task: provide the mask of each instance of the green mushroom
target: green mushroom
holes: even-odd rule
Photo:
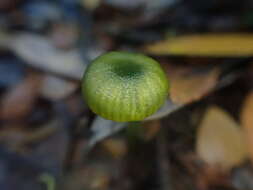
[[[83,77],[82,84],[82,93],[88,105],[92,111],[106,119],[120,122],[135,121],[140,121],[157,111],[163,104],[167,97],[169,87],[167,78],[164,72],[158,63],[151,58],[140,54],[123,52],[110,52],[96,58],[88,67]]]

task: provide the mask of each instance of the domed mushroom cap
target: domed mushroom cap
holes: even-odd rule
[[[140,54],[121,52],[111,52],[98,57],[88,67],[84,75],[82,85],[82,91],[87,103],[93,112],[107,119],[121,122],[130,121],[140,121],[157,111],[164,102],[168,94],[168,81],[164,72],[158,63],[154,60],[146,56]]]

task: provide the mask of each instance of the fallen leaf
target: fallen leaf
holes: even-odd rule
[[[85,70],[86,66],[83,62],[79,53],[76,49],[65,51],[55,48],[50,42],[47,38],[38,35],[28,34],[21,34],[16,36],[13,36],[13,40],[11,44],[12,44],[10,48],[19,56],[32,66],[40,69],[59,74],[75,79],[80,80]]]
[[[238,124],[233,120],[229,114],[217,107],[213,106],[208,109],[205,115],[203,120],[198,129],[197,137],[196,148],[197,153],[202,160],[211,166],[215,166],[219,167],[224,170],[228,170],[241,164],[247,157],[246,145],[245,143],[243,134]]]
[[[145,47],[145,52],[155,55],[176,55],[195,56],[199,56],[222,57],[232,57],[253,56],[253,35],[245,33],[225,33],[223,34],[213,34],[191,35],[181,36],[173,38],[168,39],[164,41]]]
[[[27,116],[32,109],[36,99],[39,93],[39,89],[41,84],[41,76],[37,74],[32,73],[27,76],[27,78],[22,81],[17,85],[10,88],[3,96],[1,100],[0,111],[0,118],[6,120],[19,119],[24,117]]]
[[[43,80],[42,85],[41,92],[40,92],[42,96],[48,98],[52,100],[56,100],[61,99],[66,97],[72,93],[77,89],[79,85],[75,82],[62,79],[61,78],[50,75],[46,75]]]
[[[198,100],[212,91],[215,87],[217,83],[219,78],[220,72],[218,68],[214,68],[202,70],[196,67],[186,67],[184,68],[178,67],[171,70],[169,69],[168,73],[170,80],[170,97],[173,103],[180,104],[185,104],[193,102]],[[177,70],[179,71],[174,71]]]
[[[249,155],[252,163],[253,161],[253,119],[252,115],[253,111],[253,92],[252,92],[245,98],[244,103],[242,108],[241,117],[241,121],[243,129],[244,135],[245,135],[248,147]]]

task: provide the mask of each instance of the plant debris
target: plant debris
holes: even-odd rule
[[[0,190],[7,190],[82,190],[240,190],[253,190],[253,172],[252,168],[253,158],[253,97],[252,93],[253,69],[253,2],[249,0],[234,1],[228,0],[211,1],[195,0],[184,1],[177,0],[0,0]],[[128,123],[106,120],[92,113],[81,93],[81,81],[85,70],[93,59],[108,51],[120,51],[142,53],[155,59],[164,70],[169,81],[169,90],[166,102],[157,112],[141,121]]]

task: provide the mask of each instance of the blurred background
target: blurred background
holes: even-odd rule
[[[253,95],[252,91],[253,83],[253,1],[248,0],[75,0],[0,0],[0,190],[174,190],[253,190]],[[81,95],[81,79],[88,64],[99,55],[112,50],[118,50],[143,53],[156,59],[164,69],[170,81],[170,89],[167,102],[160,111],[147,120],[133,123],[118,123],[101,118],[90,111]]]

